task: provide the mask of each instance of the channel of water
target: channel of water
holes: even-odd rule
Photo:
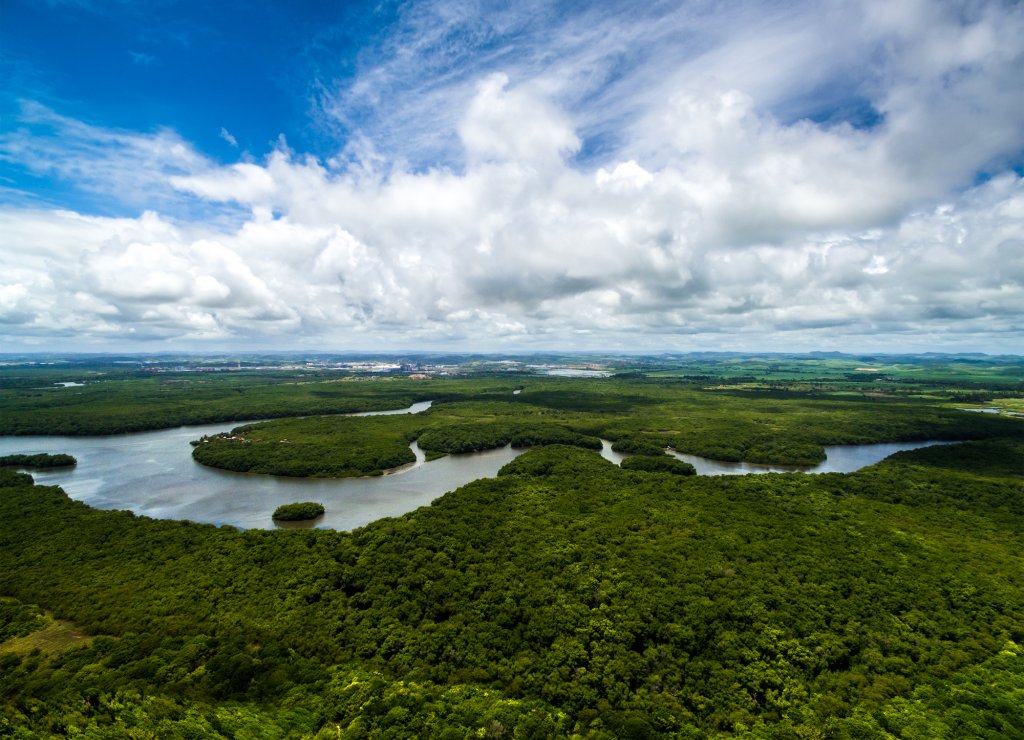
[[[683,453],[668,449],[669,454],[694,466],[698,474],[707,476],[797,472],[810,474],[831,473],[851,473],[873,464],[897,452],[944,444],[952,444],[947,441],[932,440],[928,441],[855,445],[837,445],[825,446],[826,460],[814,465],[787,465],[721,461]],[[612,450],[612,443],[602,439],[603,448],[601,456],[617,465],[627,456]]]
[[[524,451],[507,447],[476,453],[447,456],[427,463],[415,442],[411,446],[417,462],[382,476],[340,479],[303,479],[222,471],[195,463],[189,441],[230,430],[246,422],[231,422],[128,434],[85,437],[67,436],[42,436],[0,437],[0,454],[68,453],[78,460],[76,468],[30,471],[39,485],[60,485],[70,497],[100,509],[125,509],[153,518],[179,519],[249,528],[274,528],[270,515],[279,504],[309,500],[323,502],[327,512],[314,526],[347,531],[382,518],[398,516],[428,504],[445,493],[477,479],[494,476],[500,468]],[[782,472],[853,472],[898,451],[913,449],[943,442],[921,442],[825,447],[829,459],[817,466],[787,466],[721,462],[679,453],[671,454],[695,465],[699,474],[710,475]],[[425,412],[432,402],[422,402],[405,409],[357,414],[363,416]],[[611,443],[603,440],[602,456],[617,464],[625,457],[611,450]]]

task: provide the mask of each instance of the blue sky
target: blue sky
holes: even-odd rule
[[[350,4],[326,16],[320,10],[326,3],[168,2],[24,2],[13,0],[3,6],[3,62],[6,76],[2,101],[5,127],[17,125],[22,101],[35,101],[60,114],[107,128],[144,132],[170,128],[205,155],[219,162],[234,162],[241,152],[266,153],[284,133],[295,146],[323,157],[337,148],[338,132],[323,129],[314,115],[322,65],[327,65],[330,79],[339,79],[348,73],[363,44],[389,22],[390,12],[376,3]],[[41,194],[54,187],[62,203],[73,197],[62,183],[43,178],[16,182],[32,185]]]
[[[1016,2],[909,1],[594,3],[436,1],[391,3],[92,2],[3,0],[0,27],[0,342],[17,349],[138,350],[318,347],[324,349],[938,350],[1007,352],[1024,347],[1024,185],[1024,12]]]

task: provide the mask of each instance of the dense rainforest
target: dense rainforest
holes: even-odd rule
[[[424,413],[364,418],[334,415],[282,419],[241,426],[231,432],[195,440],[194,459],[206,465],[236,471],[292,476],[342,477],[377,474],[415,461],[408,444],[414,439],[429,459],[443,454],[471,452],[509,445],[521,448],[558,443],[600,451],[602,437],[613,441],[612,450],[629,455],[664,456],[665,447],[718,460],[810,465],[825,460],[824,445],[853,444],[939,439],[963,440],[1024,433],[1024,424],[986,414],[968,414],[915,398],[836,397],[794,392],[759,392],[698,388],[673,380],[643,381],[618,379],[599,381],[527,381],[517,395],[491,381],[440,382],[436,386],[438,400]],[[629,464],[660,465],[664,469],[683,470],[669,462]],[[434,383],[420,383],[418,389],[435,389]]]
[[[313,460],[339,442],[366,450],[407,449],[412,438],[433,455],[511,443],[532,448],[489,479],[475,481],[418,510],[346,533],[323,530],[248,531],[95,510],[8,468],[0,474],[0,736],[139,738],[251,737],[438,738],[491,737],[1024,738],[1024,422],[961,412],[926,399],[700,387],[673,379],[516,380],[517,396],[505,380],[490,378],[420,384],[420,397],[398,382],[324,384],[360,388],[352,405],[401,407],[411,400],[435,400],[426,415],[360,418],[324,416],[256,424],[224,439],[225,450],[265,446],[267,461]],[[666,445],[688,451],[723,450],[737,459],[810,457],[824,443],[926,438],[975,440],[901,453],[853,474],[700,477],[660,452]],[[638,455],[619,468],[596,454],[598,436]],[[328,412],[345,406],[340,395],[323,406]]]
[[[1011,737],[1021,729],[1024,685],[1024,504],[1021,473],[999,463],[962,472],[958,459],[1024,460],[1022,442],[994,440],[906,453],[853,475],[777,475],[713,478],[620,470],[592,452],[564,446],[538,447],[504,468],[498,478],[473,483],[412,514],[347,533],[312,531],[244,531],[97,511],[10,472],[0,493],[0,589],[25,604],[43,606],[94,635],[87,647],[61,652],[0,655],[6,728],[25,737],[89,728],[111,737],[243,736],[257,728],[262,736],[309,735],[356,737],[555,736],[632,737],[729,735],[759,737]]]
[[[78,435],[111,434],[197,424],[398,409],[419,401],[470,401],[505,400],[517,389],[534,394],[534,402],[585,411],[655,408],[662,400],[649,397],[668,389],[700,404],[703,397],[716,396],[721,409],[703,401],[704,410],[719,423],[744,410],[745,401],[799,397],[818,402],[807,405],[807,416],[833,402],[867,400],[900,404],[925,401],[933,407],[983,403],[1024,396],[1024,360],[1018,356],[990,358],[799,356],[738,357],[705,355],[609,358],[608,366],[620,372],[612,379],[558,378],[527,373],[478,371],[475,362],[453,371],[462,375],[413,380],[401,375],[361,374],[331,371],[246,369],[233,373],[177,371],[171,367],[127,370],[122,357],[101,363],[94,358],[39,364],[0,363],[0,435]],[[74,387],[43,387],[56,382],[72,382]],[[524,361],[551,361],[551,357],[533,357]],[[594,357],[559,359],[592,362]],[[726,443],[721,451],[740,454]],[[602,395],[619,396],[618,400],[600,400]],[[860,372],[867,363],[872,373]]]

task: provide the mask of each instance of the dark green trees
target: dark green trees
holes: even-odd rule
[[[325,513],[325,509],[322,504],[314,502],[298,502],[282,505],[276,508],[272,516],[275,521],[298,521],[311,520],[321,516]]]
[[[68,467],[76,465],[77,461],[73,456],[66,454],[49,454],[44,453],[35,455],[19,454],[13,454],[0,457],[0,466],[13,466],[43,469],[61,467]]]

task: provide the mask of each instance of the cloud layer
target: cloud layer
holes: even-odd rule
[[[626,18],[599,7],[555,22],[550,4],[483,16],[460,3],[414,4],[351,78],[320,82],[320,118],[339,121],[349,138],[326,162],[292,151],[283,138],[270,153],[219,166],[172,132],[135,133],[90,126],[29,103],[18,127],[0,137],[1,162],[133,205],[140,215],[98,216],[18,199],[0,210],[0,334],[11,344],[70,348],[253,347],[520,349],[526,348],[962,350],[1019,351],[1024,335],[1024,181],[1017,172],[1024,138],[1024,15],[1016,5],[998,3],[831,3],[820,11],[748,4],[728,16],[702,3]]]

